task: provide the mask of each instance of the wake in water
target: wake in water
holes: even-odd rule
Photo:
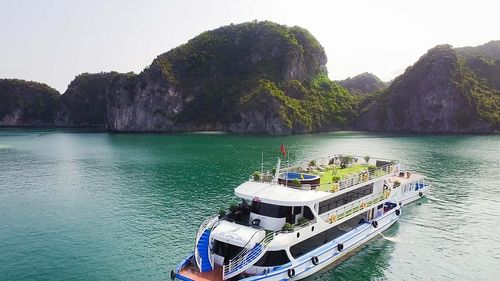
[[[379,234],[385,239],[392,242],[399,243],[406,243],[408,242],[404,242],[400,239],[402,238],[396,237],[388,237],[386,236],[382,233]]]
[[[432,201],[435,201],[441,203],[446,203],[446,201],[435,197],[429,196],[431,195],[426,194],[425,197]]]

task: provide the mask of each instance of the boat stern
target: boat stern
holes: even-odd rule
[[[191,254],[190,256],[181,261],[175,269],[171,271],[170,276],[172,280],[195,281],[218,281],[222,280],[222,267],[217,265],[210,271],[200,272],[195,263],[194,258],[194,254]]]
[[[172,280],[177,280],[175,279],[189,281],[193,281],[193,279],[191,279],[181,273],[181,271],[182,271],[192,264],[192,262],[194,259],[194,254],[191,254],[191,255],[181,261],[174,270],[171,271],[170,276]]]

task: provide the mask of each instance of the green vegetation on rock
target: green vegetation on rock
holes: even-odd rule
[[[52,124],[54,109],[57,99],[59,95],[58,91],[45,84],[36,82],[16,79],[0,79],[0,125],[9,126],[26,126],[45,125]]]
[[[355,114],[355,100],[345,89],[328,79],[326,72],[326,56],[319,42],[305,29],[298,27],[290,27],[266,21],[262,22],[253,21],[247,23],[226,26],[200,34],[183,45],[157,57],[149,67],[136,77],[118,82],[111,96],[111,106],[118,111],[110,115],[111,123],[120,126],[112,129],[119,130],[133,130],[137,127],[143,126],[169,131],[181,130],[212,129],[216,128],[236,132],[297,133],[345,127]],[[121,110],[130,110],[123,104],[123,91],[127,91],[131,101],[139,97],[146,99],[150,97],[156,99],[156,94],[148,89],[159,89],[179,99],[173,104],[158,100],[166,105],[162,108],[153,109],[144,107],[133,109],[150,113],[140,121],[126,119],[130,124],[113,119],[122,117]]]
[[[62,96],[45,84],[13,79],[0,79],[0,125],[9,126],[41,125],[70,126],[106,125],[111,131],[185,131],[218,130],[241,133],[291,134],[346,129],[424,133],[488,133],[500,129],[500,41],[493,41],[477,47],[452,48],[448,45],[440,45],[431,49],[388,86],[374,75],[366,73],[338,82],[328,79],[326,66],[327,58],[322,46],[307,29],[295,26],[291,27],[267,21],[254,21],[240,24],[233,24],[202,33],[180,46],[160,55],[139,74],[100,73],[94,74],[84,73],[77,76]]]
[[[470,133],[479,133],[490,132],[500,127],[500,92],[496,85],[496,79],[500,79],[492,69],[492,54],[496,54],[490,45],[488,61],[472,55],[474,49],[467,49],[467,55],[460,49],[456,50],[449,45],[440,45],[431,49],[403,74],[396,78],[387,89],[363,98],[359,105],[359,117],[356,121],[356,128],[363,130],[420,132],[431,133],[441,132]]]
[[[57,125],[68,126],[97,125],[103,125],[105,122],[107,106],[106,94],[107,88],[118,76],[123,75],[116,72],[112,72],[106,73],[102,72],[100,73],[84,73],[79,75],[72,81],[63,95],[59,98],[57,111],[55,121]]]
[[[351,78],[348,78],[344,80],[338,81],[339,84],[347,89],[351,94],[359,96],[363,96],[368,94],[372,94],[384,89],[388,86],[387,84],[371,73],[366,72],[355,76]]]

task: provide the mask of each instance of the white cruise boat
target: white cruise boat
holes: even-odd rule
[[[319,159],[300,165],[280,170],[280,159],[276,168],[271,172],[256,172],[251,179],[236,188],[235,194],[241,202],[204,221],[197,231],[193,253],[181,262],[171,273],[171,279],[188,280],[298,280],[311,275],[326,267],[390,227],[401,215],[401,207],[423,196],[430,186],[424,181],[423,176],[401,170],[397,162],[365,157],[354,157],[341,155]]]

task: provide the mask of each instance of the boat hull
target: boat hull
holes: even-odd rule
[[[387,229],[395,223],[399,217],[401,206],[397,207],[387,212],[381,217],[377,219],[378,226],[374,227],[371,223],[365,223],[339,237],[335,240],[328,243],[306,254],[287,264],[277,267],[265,274],[256,275],[238,280],[246,281],[269,280],[299,280],[307,277],[329,266],[375,237]],[[190,257],[181,262],[174,272],[171,275],[180,280],[190,281],[207,280],[219,280],[217,279],[212,279],[198,278],[191,276],[182,275],[183,268],[189,265],[189,261]],[[338,244],[343,244],[343,251],[338,251]],[[293,276],[289,273],[293,270],[294,272]],[[313,264],[313,259],[318,262]]]
[[[425,186],[417,191],[410,192],[404,195],[401,201],[400,202],[401,205],[404,206],[418,200],[419,199],[423,197],[430,188],[430,185],[425,185]]]
[[[305,255],[300,257],[292,263],[280,267],[266,274],[257,275],[239,280],[246,281],[269,280],[299,280],[307,277],[329,266],[375,237],[387,229],[395,223],[399,217],[396,213],[396,209],[400,212],[400,207],[398,206],[385,214],[377,220],[378,224],[377,228],[367,223],[343,235],[337,239]],[[340,252],[336,249],[339,243],[344,244],[344,249]],[[312,261],[313,257],[318,257],[318,264],[314,265]],[[296,274],[292,277],[289,276],[289,272],[292,268]]]

